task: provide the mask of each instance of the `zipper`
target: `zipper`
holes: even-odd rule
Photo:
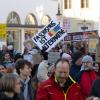
[[[71,86],[69,86],[69,87],[66,92],[66,93],[63,91],[65,99],[66,100],[67,100],[67,97],[66,97],[70,88],[71,88],[74,82],[75,83],[76,83],[69,74],[70,81],[71,80],[73,83],[72,82]]]
[[[65,100],[67,100],[66,96],[66,92],[65,94],[63,91]]]

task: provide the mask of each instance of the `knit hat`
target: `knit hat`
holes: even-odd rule
[[[42,50],[41,50],[40,54],[43,56],[44,60],[48,60],[48,52],[46,52]]]
[[[73,52],[72,59],[73,64],[80,58],[82,57],[82,52],[78,51],[74,53]]]
[[[67,59],[72,57],[68,54],[67,53],[63,53],[62,56],[62,58]]]
[[[93,62],[93,60],[91,56],[87,55],[83,57],[82,62]]]
[[[72,59],[70,55],[66,53],[63,53],[62,55],[62,59],[67,59],[71,64]]]

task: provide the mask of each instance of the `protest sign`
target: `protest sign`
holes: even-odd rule
[[[38,52],[37,54],[33,54],[33,64],[35,65],[36,64],[40,64],[40,63],[42,60],[42,58],[40,54]]]
[[[6,27],[7,29],[6,24],[0,24],[0,40],[5,40],[7,36],[6,31],[7,31]]]
[[[49,52],[48,57],[48,62],[51,64],[55,64],[55,63],[60,57],[60,52]]]
[[[96,51],[96,46],[98,42],[98,39],[96,38],[90,38],[88,42],[88,48],[90,53],[95,53]]]
[[[96,46],[96,62],[100,62],[100,40],[99,38],[98,44]]]
[[[37,44],[38,47],[42,50],[46,51],[47,52],[53,48],[54,46],[55,48],[55,45],[61,41],[67,34],[65,33],[63,29],[62,30],[59,24],[54,22],[55,21],[51,21],[45,28],[44,26],[44,29],[40,32],[36,34],[36,35],[32,37],[33,42],[36,44]]]

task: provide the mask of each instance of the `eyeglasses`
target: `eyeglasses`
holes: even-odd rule
[[[87,64],[88,63],[92,63],[88,61],[86,62],[81,62],[85,64],[86,63]]]

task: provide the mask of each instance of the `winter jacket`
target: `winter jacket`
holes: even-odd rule
[[[37,91],[36,98],[36,100],[83,100],[83,96],[82,96],[80,87],[69,75],[69,77],[66,81],[65,88],[61,88],[55,80],[54,76],[51,76],[51,77],[40,85]]]
[[[31,79],[28,78],[26,81],[28,82],[25,84],[21,79],[21,86],[22,84],[21,90],[21,94],[24,98],[24,93],[25,87],[27,83],[28,85],[28,91],[30,98],[29,100],[35,100],[35,90],[33,89]]]
[[[25,100],[23,99],[18,95],[13,96],[15,97],[9,97],[4,94],[4,92],[0,92],[0,100]]]
[[[85,100],[87,96],[88,97],[90,93],[90,91],[92,87],[93,83],[97,78],[97,76],[94,70],[83,70],[81,71],[80,71],[76,78],[77,82],[80,84],[82,91],[83,96],[84,94],[84,98]]]
[[[100,99],[100,78],[96,80],[95,80],[90,93],[91,96],[99,97]]]
[[[78,72],[79,74],[81,67],[81,65],[79,66],[75,64],[74,63],[71,67],[70,71],[70,75],[74,78],[74,81]]]
[[[48,75],[48,61],[46,60],[44,60],[39,64],[37,74],[38,82],[40,83],[48,79],[49,78]]]

